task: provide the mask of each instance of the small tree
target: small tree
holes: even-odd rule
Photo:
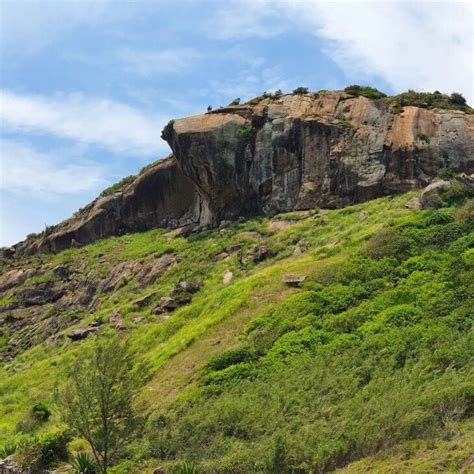
[[[93,350],[83,351],[73,364],[68,382],[62,389],[57,391],[57,399],[64,421],[77,431],[79,435],[89,443],[101,473],[106,474],[109,466],[119,451],[130,439],[137,427],[139,420],[132,407],[132,401],[140,386],[138,375],[142,371],[134,370],[132,356],[123,343],[116,340],[112,340],[104,343],[99,343]]]
[[[293,94],[301,95],[303,94],[307,94],[308,92],[308,88],[300,86],[301,87],[298,87],[293,90]]]

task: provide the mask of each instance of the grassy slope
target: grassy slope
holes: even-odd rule
[[[174,428],[165,430],[169,439],[164,443],[161,431],[150,424],[147,442],[131,448],[132,465],[151,455],[173,459],[195,458],[206,470],[226,470],[231,465],[245,473],[258,456],[261,463],[254,469],[268,469],[271,463],[281,462],[284,468],[335,467],[353,460],[330,436],[310,439],[313,430],[328,431],[327,423],[307,412],[311,404],[305,393],[311,398],[324,396],[306,385],[311,381],[321,384],[322,368],[336,353],[346,351],[344,344],[362,359],[354,366],[342,357],[339,362],[346,372],[331,368],[337,376],[326,388],[333,396],[353,398],[360,391],[357,370],[374,371],[374,366],[360,367],[367,354],[384,361],[383,353],[350,346],[353,333],[369,340],[394,314],[383,313],[388,307],[403,305],[402,317],[424,319],[432,311],[445,310],[433,294],[446,292],[448,273],[439,281],[435,272],[446,273],[453,262],[444,242],[432,247],[441,257],[430,256],[410,264],[388,260],[373,260],[374,274],[353,291],[346,288],[363,276],[335,277],[341,268],[351,268],[352,257],[363,248],[368,238],[388,224],[409,229],[426,226],[426,220],[432,219],[439,232],[451,224],[452,208],[432,213],[408,210],[402,205],[410,196],[382,199],[325,214],[319,220],[309,216],[280,231],[272,230],[267,219],[258,219],[234,226],[224,232],[214,230],[188,238],[173,238],[159,230],[110,239],[53,256],[34,257],[30,265],[41,259],[52,266],[65,263],[104,275],[119,262],[133,260],[146,261],[170,250],[184,258],[149,289],[140,290],[131,279],[111,296],[104,296],[93,314],[81,314],[79,324],[98,318],[107,319],[113,310],[119,310],[126,320],[131,344],[153,366],[154,376],[142,390],[140,400],[151,413],[165,413]],[[83,345],[94,344],[92,339],[72,344],[60,338],[56,346],[37,345],[0,369],[0,439],[15,439],[15,424],[38,399],[50,402],[55,382],[63,378],[66,366]],[[386,369],[393,377],[384,381],[390,386],[375,385],[383,396],[371,400],[373,414],[386,409],[399,400],[384,396],[404,384],[404,375],[411,374],[417,382],[429,381],[424,388],[443,391],[453,384],[462,385],[466,391],[467,373],[452,367],[454,355],[443,355],[449,362],[436,377],[417,374],[410,356],[401,350],[405,372],[395,372],[389,363],[396,356],[388,350]],[[159,323],[150,312],[152,305],[138,310],[132,303],[137,297],[155,292],[155,302],[182,278],[204,280],[204,286],[189,305],[175,312],[169,320]],[[260,264],[241,265],[237,254],[230,261],[213,263],[211,258],[231,244],[244,243],[243,253],[258,242],[240,232],[254,229],[268,237],[267,244],[277,256]],[[210,359],[236,346],[251,351],[251,357],[215,371],[203,368]],[[369,438],[366,447],[352,446],[357,458],[395,445],[407,438],[421,436],[418,430],[396,436],[387,428],[390,444]],[[359,399],[360,406],[333,402],[339,413],[323,413],[327,421],[341,424],[331,431],[351,428],[349,413],[370,402]],[[462,339],[457,345],[463,353],[462,370],[469,370],[467,343],[465,315],[463,309],[455,322],[463,328],[456,328],[446,345]],[[400,336],[412,346],[433,320],[423,327],[416,326],[410,339],[404,331],[371,338],[373,344],[390,344]],[[288,289],[282,282],[282,276],[289,272],[309,274],[311,281],[304,291]],[[386,292],[407,291],[407,286],[424,288],[428,294],[419,301],[396,301],[397,297]],[[336,300],[347,301],[340,306],[319,308],[312,299],[334,290]],[[283,400],[285,408],[275,403],[264,408],[269,396],[268,387],[274,387],[273,394]],[[242,427],[233,419],[221,421],[227,409],[249,425]],[[233,270],[234,279],[227,287],[221,282],[225,269]],[[310,251],[297,258],[290,257],[296,245],[308,247]],[[438,326],[433,334],[431,348],[435,347],[445,326]],[[55,414],[38,432],[50,430],[58,420]],[[407,385],[404,395],[421,399],[422,395]],[[332,389],[338,378],[347,389],[343,394]],[[322,326],[314,321],[319,310],[329,322]],[[299,399],[294,412],[287,405],[292,399],[291,392]],[[469,250],[462,249],[462,265],[469,264]],[[131,321],[137,314],[146,317],[138,326]],[[421,409],[416,403],[406,411],[412,415]],[[464,228],[453,236],[454,241],[469,230]],[[320,360],[313,355],[318,346],[322,347]],[[307,454],[294,445],[302,447],[309,439]],[[419,246],[412,253],[417,256],[425,250]],[[104,327],[101,333],[104,337],[113,330]],[[293,420],[295,426],[287,431],[286,423]],[[420,344],[424,354],[430,344]],[[368,459],[367,470],[376,462]],[[181,436],[187,429],[193,436]],[[455,393],[449,400],[465,395]],[[371,318],[361,316],[366,310]]]

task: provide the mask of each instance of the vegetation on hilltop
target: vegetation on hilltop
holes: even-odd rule
[[[368,456],[365,466],[379,466],[399,453],[423,451],[447,462],[450,446],[462,438],[462,454],[448,462],[451,469],[461,470],[473,447],[466,434],[474,409],[473,359],[474,205],[467,195],[449,191],[442,198],[441,209],[418,211],[404,207],[413,194],[376,200],[338,210],[286,214],[274,219],[259,218],[186,237],[174,236],[161,229],[107,239],[82,248],[51,255],[32,256],[20,264],[33,267],[65,265],[106,278],[119,264],[131,261],[145,264],[167,253],[177,255],[177,263],[149,287],[141,288],[135,276],[126,278],[113,292],[98,295],[92,309],[58,316],[71,322],[56,334],[53,342],[41,338],[0,366],[0,435],[5,449],[24,456],[52,451],[50,465],[56,465],[65,459],[64,451],[79,452],[85,448],[62,424],[53,398],[54,386],[67,384],[67,374],[75,357],[118,332],[108,321],[111,313],[121,313],[127,340],[136,357],[136,367],[146,361],[153,375],[134,402],[142,414],[149,416],[145,427],[123,451],[114,472],[147,472],[160,465],[178,468],[185,462],[199,472],[323,472],[336,469]],[[190,303],[163,318],[152,313],[153,305],[182,279],[204,283]],[[74,343],[65,337],[72,327],[101,321],[97,335]],[[22,431],[17,424],[38,405],[48,418]],[[287,272],[309,276],[301,289],[287,288],[281,280]],[[268,249],[264,259],[249,258],[262,241]],[[0,326],[6,341],[12,336],[7,323]],[[151,295],[147,303],[137,307],[135,300]],[[233,272],[230,284],[222,281],[225,272]],[[228,259],[215,258],[227,251]]]
[[[371,99],[383,99],[387,102],[392,105],[393,112],[398,113],[406,106],[413,106],[430,109],[436,108],[450,110],[460,110],[471,115],[474,111],[467,103],[462,94],[454,92],[449,95],[438,91],[430,92],[419,92],[412,90],[395,95],[389,96],[375,88],[367,86],[363,86],[354,84],[346,87],[343,91],[355,97],[362,96]],[[274,95],[266,92],[262,95],[249,100],[246,104],[254,105],[265,99],[272,99],[279,98],[283,93],[279,90]],[[298,87],[291,92],[296,95],[310,93],[307,87]],[[319,95],[330,91],[323,90],[314,94]]]

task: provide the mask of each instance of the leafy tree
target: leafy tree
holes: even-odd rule
[[[300,86],[293,90],[293,94],[301,95],[303,94],[307,94],[308,92],[308,88]]]
[[[135,432],[140,422],[132,407],[132,401],[140,386],[139,373],[143,378],[143,368],[134,370],[133,357],[123,342],[114,339],[107,342],[99,343],[94,349],[83,352],[76,360],[72,366],[68,382],[57,394],[57,401],[62,413],[64,421],[77,431],[80,436],[88,442],[101,473],[105,474],[120,450],[128,442]]]
[[[466,99],[464,98],[462,94],[455,92],[453,92],[450,97],[449,100],[450,103],[456,105],[460,106],[464,106],[467,105]]]

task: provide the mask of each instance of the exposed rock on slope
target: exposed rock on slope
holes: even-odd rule
[[[474,172],[474,116],[455,110],[429,110],[408,106],[400,114],[385,100],[370,100],[364,97],[354,97],[342,92],[316,94],[286,95],[276,98],[265,98],[255,104],[222,108],[210,113],[172,121],[165,128],[162,135],[172,148],[174,155],[150,167],[117,193],[97,199],[76,217],[54,228],[53,232],[34,241],[28,241],[17,246],[18,253],[34,253],[44,251],[59,251],[77,243],[85,244],[107,236],[156,227],[177,227],[189,224],[211,225],[243,215],[266,214],[315,207],[338,207],[392,193],[399,193],[427,184],[444,170],[470,173]]]
[[[32,242],[28,242],[19,245],[18,252],[29,254],[50,251],[54,252],[66,249],[76,244],[86,244],[108,236],[118,235],[133,231],[141,231],[158,227],[175,227],[197,221],[197,215],[194,211],[195,202],[197,196],[193,184],[182,172],[172,155],[148,168],[122,189],[113,194],[98,198],[75,216],[64,223],[54,227],[52,232]]]

